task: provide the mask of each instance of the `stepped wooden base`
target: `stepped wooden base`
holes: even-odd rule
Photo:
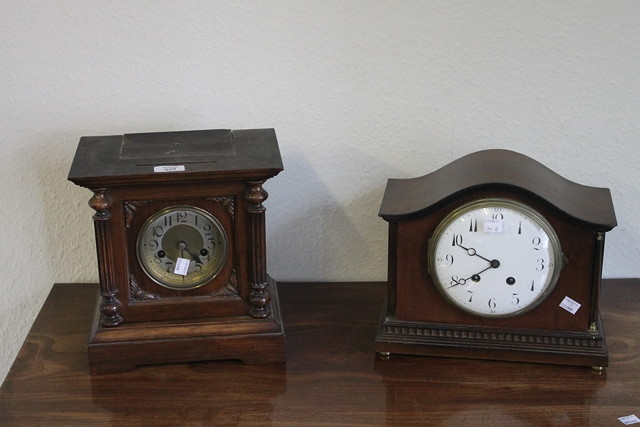
[[[232,359],[241,360],[248,364],[281,363],[285,361],[285,338],[281,318],[277,292],[273,285],[271,297],[271,315],[263,319],[257,319],[247,315],[221,318],[124,323],[116,327],[100,327],[100,297],[98,300],[89,339],[88,352],[90,372],[97,374],[129,371],[140,365]]]
[[[598,333],[592,333],[588,331],[582,332],[507,329],[493,330],[486,328],[475,328],[471,326],[430,324],[394,320],[383,315],[376,335],[375,348],[377,352],[385,357],[392,353],[401,354],[436,356],[555,364],[593,367],[599,369],[608,366],[608,352],[600,321],[598,320]]]

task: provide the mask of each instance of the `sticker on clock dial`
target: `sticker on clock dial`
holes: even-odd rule
[[[190,263],[190,260],[183,258],[178,257],[175,264],[174,274],[176,274],[184,276],[188,274],[189,267]]]

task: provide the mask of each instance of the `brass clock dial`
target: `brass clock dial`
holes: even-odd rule
[[[155,282],[170,289],[183,290],[192,289],[205,285],[219,273],[224,265],[228,254],[228,242],[223,227],[217,219],[205,210],[193,206],[179,205],[165,208],[155,213],[144,223],[139,232],[136,245],[138,260],[144,272]]]
[[[563,265],[563,257],[558,237],[550,224],[533,209],[523,204],[504,199],[486,199],[467,204],[451,212],[435,230],[429,244],[429,269],[435,284],[442,295],[453,304],[464,311],[483,317],[513,317],[529,311],[545,299],[555,286]]]

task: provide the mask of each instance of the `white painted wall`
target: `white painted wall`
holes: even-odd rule
[[[509,148],[534,157],[573,181],[611,188],[620,225],[608,235],[605,266],[605,277],[640,276],[637,247],[639,241],[640,183],[638,177],[640,122],[640,1],[364,1],[236,0],[232,1],[86,0],[52,1],[0,0],[0,192],[0,256],[2,260],[0,290],[0,381],[4,377],[53,282],[97,282],[91,211],[87,206],[90,192],[65,181],[79,136],[167,130],[275,127],[279,139],[286,170],[267,184],[269,271],[278,280],[384,280],[386,276],[386,223],[376,216],[387,177],[421,176],[467,153],[486,148]]]

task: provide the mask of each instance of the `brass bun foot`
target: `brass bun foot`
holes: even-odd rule
[[[391,353],[389,352],[377,352],[378,355],[381,360],[389,360],[391,355]]]

